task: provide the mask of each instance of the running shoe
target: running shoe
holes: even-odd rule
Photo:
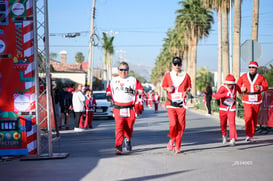
[[[120,145],[116,147],[116,155],[121,155],[122,153],[122,146]]]
[[[175,154],[177,154],[182,153],[180,149],[176,148],[175,149]]]
[[[132,150],[131,142],[129,139],[128,141],[126,137],[125,139],[125,147],[127,151],[127,152],[131,152]]]
[[[174,141],[170,139],[168,143],[167,148],[170,152],[171,151],[173,150]]]
[[[226,144],[227,140],[226,136],[223,135],[222,138],[222,143],[225,144]]]
[[[231,147],[232,146],[235,146],[235,140],[236,139],[232,138],[229,143]]]

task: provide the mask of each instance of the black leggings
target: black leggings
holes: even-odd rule
[[[207,99],[206,101],[206,105],[208,110],[208,114],[211,114],[211,99]]]
[[[78,128],[79,128],[79,124],[81,119],[83,119],[83,112],[75,112],[75,126],[73,127]]]

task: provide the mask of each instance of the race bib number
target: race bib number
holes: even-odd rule
[[[231,107],[234,103],[234,99],[232,98],[228,98],[226,99],[225,99],[223,103],[224,103],[224,105]]]
[[[175,93],[171,94],[172,102],[178,102],[179,103],[183,101],[182,97],[182,93],[176,92],[178,93]]]
[[[130,108],[123,108],[121,109],[120,110],[120,117],[130,117]]]
[[[249,95],[249,102],[257,102],[258,98],[258,96],[256,95]]]

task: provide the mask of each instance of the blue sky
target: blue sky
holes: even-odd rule
[[[130,64],[141,64],[153,67],[156,59],[160,52],[167,32],[169,28],[173,28],[176,15],[174,11],[181,8],[177,0],[96,0],[96,7],[95,32],[101,39],[103,32],[113,32],[115,53],[113,61],[117,62],[120,56],[125,57]],[[49,31],[51,35],[49,40],[50,46],[50,52],[58,53],[63,50],[68,51],[68,63],[74,63],[74,57],[77,52],[82,52],[85,56],[87,62],[88,51],[89,35],[91,16],[92,0],[48,0],[49,10]],[[261,0],[260,3],[259,41],[262,46],[262,58],[258,61],[261,66],[273,59],[273,55],[271,52],[273,49],[273,9],[273,0]],[[210,71],[217,71],[217,17],[214,12],[214,22],[209,37],[201,40],[198,47],[197,61],[198,67],[203,66],[207,66]],[[251,38],[252,6],[252,0],[244,0],[242,6],[242,34],[241,43]],[[103,50],[99,47],[94,47],[94,67],[101,66],[103,62]],[[74,38],[63,38],[64,33],[80,32],[81,36]],[[242,71],[246,71],[247,64],[242,59]],[[102,45],[101,40],[99,40],[99,45]],[[60,61],[60,56],[56,59]]]

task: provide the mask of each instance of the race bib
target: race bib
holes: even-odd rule
[[[249,102],[257,102],[258,98],[258,96],[256,95],[249,95],[248,99],[249,97]]]
[[[123,108],[121,109],[120,110],[120,117],[130,117],[130,108]]]
[[[176,93],[171,94],[172,102],[176,102],[179,103],[183,101],[182,94],[183,93],[178,92]]]
[[[225,99],[223,103],[224,103],[224,105],[231,107],[234,103],[234,99],[232,98],[228,98],[226,99]]]

